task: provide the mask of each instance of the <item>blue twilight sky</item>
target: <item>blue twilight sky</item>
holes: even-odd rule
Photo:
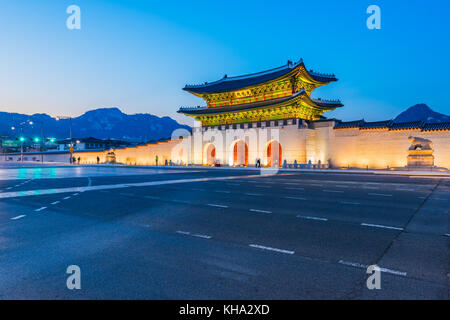
[[[184,85],[216,80],[226,74],[230,76],[261,71],[303,58],[308,68],[320,72],[336,74],[340,81],[316,90],[312,96],[342,100],[345,105],[341,110],[325,113],[326,116],[349,120],[364,118],[369,121],[390,119],[408,107],[417,103],[425,103],[438,112],[450,114],[449,90],[450,50],[450,0],[380,0],[262,1],[230,0],[226,1],[200,0],[193,1],[83,0],[0,0],[0,110],[24,113],[44,112],[53,115],[78,115],[92,108],[117,106],[126,113],[151,113],[161,116],[167,115],[185,123],[192,124],[185,116],[176,114],[178,107],[204,104],[201,100],[181,90]],[[382,30],[368,30],[366,26],[366,9],[372,3],[381,7]],[[67,30],[66,25],[66,8],[74,3],[81,8],[81,30]]]

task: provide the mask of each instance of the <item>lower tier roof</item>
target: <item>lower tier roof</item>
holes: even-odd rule
[[[324,111],[328,110],[332,110],[339,107],[344,105],[338,100],[331,101],[331,100],[314,99],[309,97],[309,96],[303,88],[302,90],[290,96],[273,99],[242,104],[229,106],[215,107],[204,107],[184,108],[180,108],[177,113],[183,113],[189,115],[204,115],[225,113],[255,109],[267,108],[283,103],[296,102],[294,100],[303,99],[310,104],[317,108],[323,109]]]

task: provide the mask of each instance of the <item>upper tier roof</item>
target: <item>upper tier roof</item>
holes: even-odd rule
[[[217,81],[198,85],[187,85],[182,89],[190,92],[199,94],[212,93],[217,93],[236,90],[270,81],[284,76],[288,74],[292,71],[302,66],[303,66],[311,78],[315,81],[322,83],[328,83],[334,81],[338,81],[334,74],[322,74],[307,70],[302,59],[298,62],[293,64],[290,60],[286,65],[276,68],[257,73],[233,77],[227,77],[226,75],[221,79]]]

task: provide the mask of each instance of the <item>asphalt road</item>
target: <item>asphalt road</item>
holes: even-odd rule
[[[126,168],[87,166],[47,166],[43,167],[0,168],[0,299],[450,299],[450,226],[450,178],[363,174],[317,173],[283,173],[267,176],[251,170]],[[368,290],[366,267],[374,264],[381,268],[381,290]],[[75,264],[81,269],[81,290],[68,290],[66,268]]]

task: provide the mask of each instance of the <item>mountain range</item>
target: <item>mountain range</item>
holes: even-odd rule
[[[74,138],[81,137],[93,137],[103,139],[116,139],[134,142],[143,142],[171,137],[172,133],[175,129],[180,129],[192,130],[189,126],[179,124],[178,122],[169,117],[159,117],[149,114],[134,114],[130,115],[123,113],[119,108],[99,108],[87,112],[80,116],[69,119],[57,119],[45,114],[40,114],[28,115],[16,113],[0,112],[0,135],[5,136],[17,136],[20,129],[24,136],[41,136],[41,129],[43,125],[45,137],[53,137],[57,139],[61,139],[69,137],[70,127],[70,121],[72,121],[72,135]],[[14,133],[11,127],[15,127]],[[29,120],[33,123],[31,126]]]

